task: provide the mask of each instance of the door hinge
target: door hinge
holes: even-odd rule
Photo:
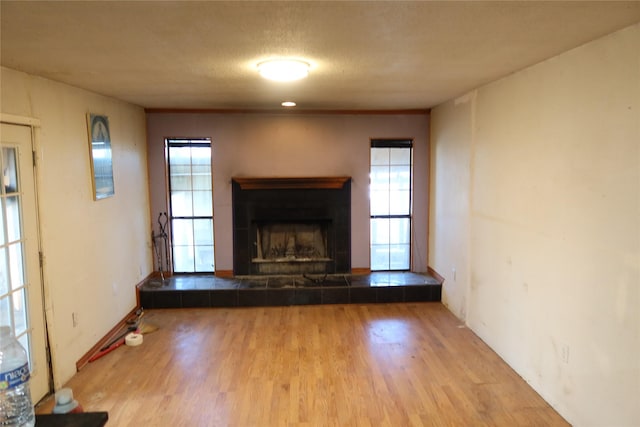
[[[33,165],[34,169],[36,167],[36,163],[37,155],[35,150],[33,151],[32,152],[32,157]]]
[[[44,260],[44,256],[42,251],[40,251],[39,254],[39,262],[40,268],[43,268]]]

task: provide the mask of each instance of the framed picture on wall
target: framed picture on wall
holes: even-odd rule
[[[112,160],[112,153],[109,123],[107,116],[88,113],[87,116],[89,139],[90,158],[93,190],[94,194],[94,200],[99,200],[115,195],[114,186]]]

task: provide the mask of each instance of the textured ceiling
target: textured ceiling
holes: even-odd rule
[[[296,100],[300,109],[325,110],[388,110],[429,108],[493,80],[640,21],[640,2],[549,1],[473,2],[222,2],[168,1],[59,1],[29,2],[1,0],[0,61],[3,66],[52,79],[149,108],[224,109],[274,109],[284,100]],[[275,56],[304,57],[314,65],[308,78],[297,82],[275,83],[261,79],[254,68],[257,62]]]

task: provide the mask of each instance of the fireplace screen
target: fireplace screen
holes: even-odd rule
[[[297,223],[268,223],[257,226],[257,257],[252,261],[257,262],[286,262],[295,261],[299,262],[310,261],[328,261],[327,254],[327,223]]]

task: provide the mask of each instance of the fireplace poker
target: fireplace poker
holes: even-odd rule
[[[152,228],[152,235],[151,233],[153,247],[155,252],[158,266],[162,283],[164,284],[164,276],[163,271],[162,260],[158,247],[156,240],[158,236],[156,236]]]

